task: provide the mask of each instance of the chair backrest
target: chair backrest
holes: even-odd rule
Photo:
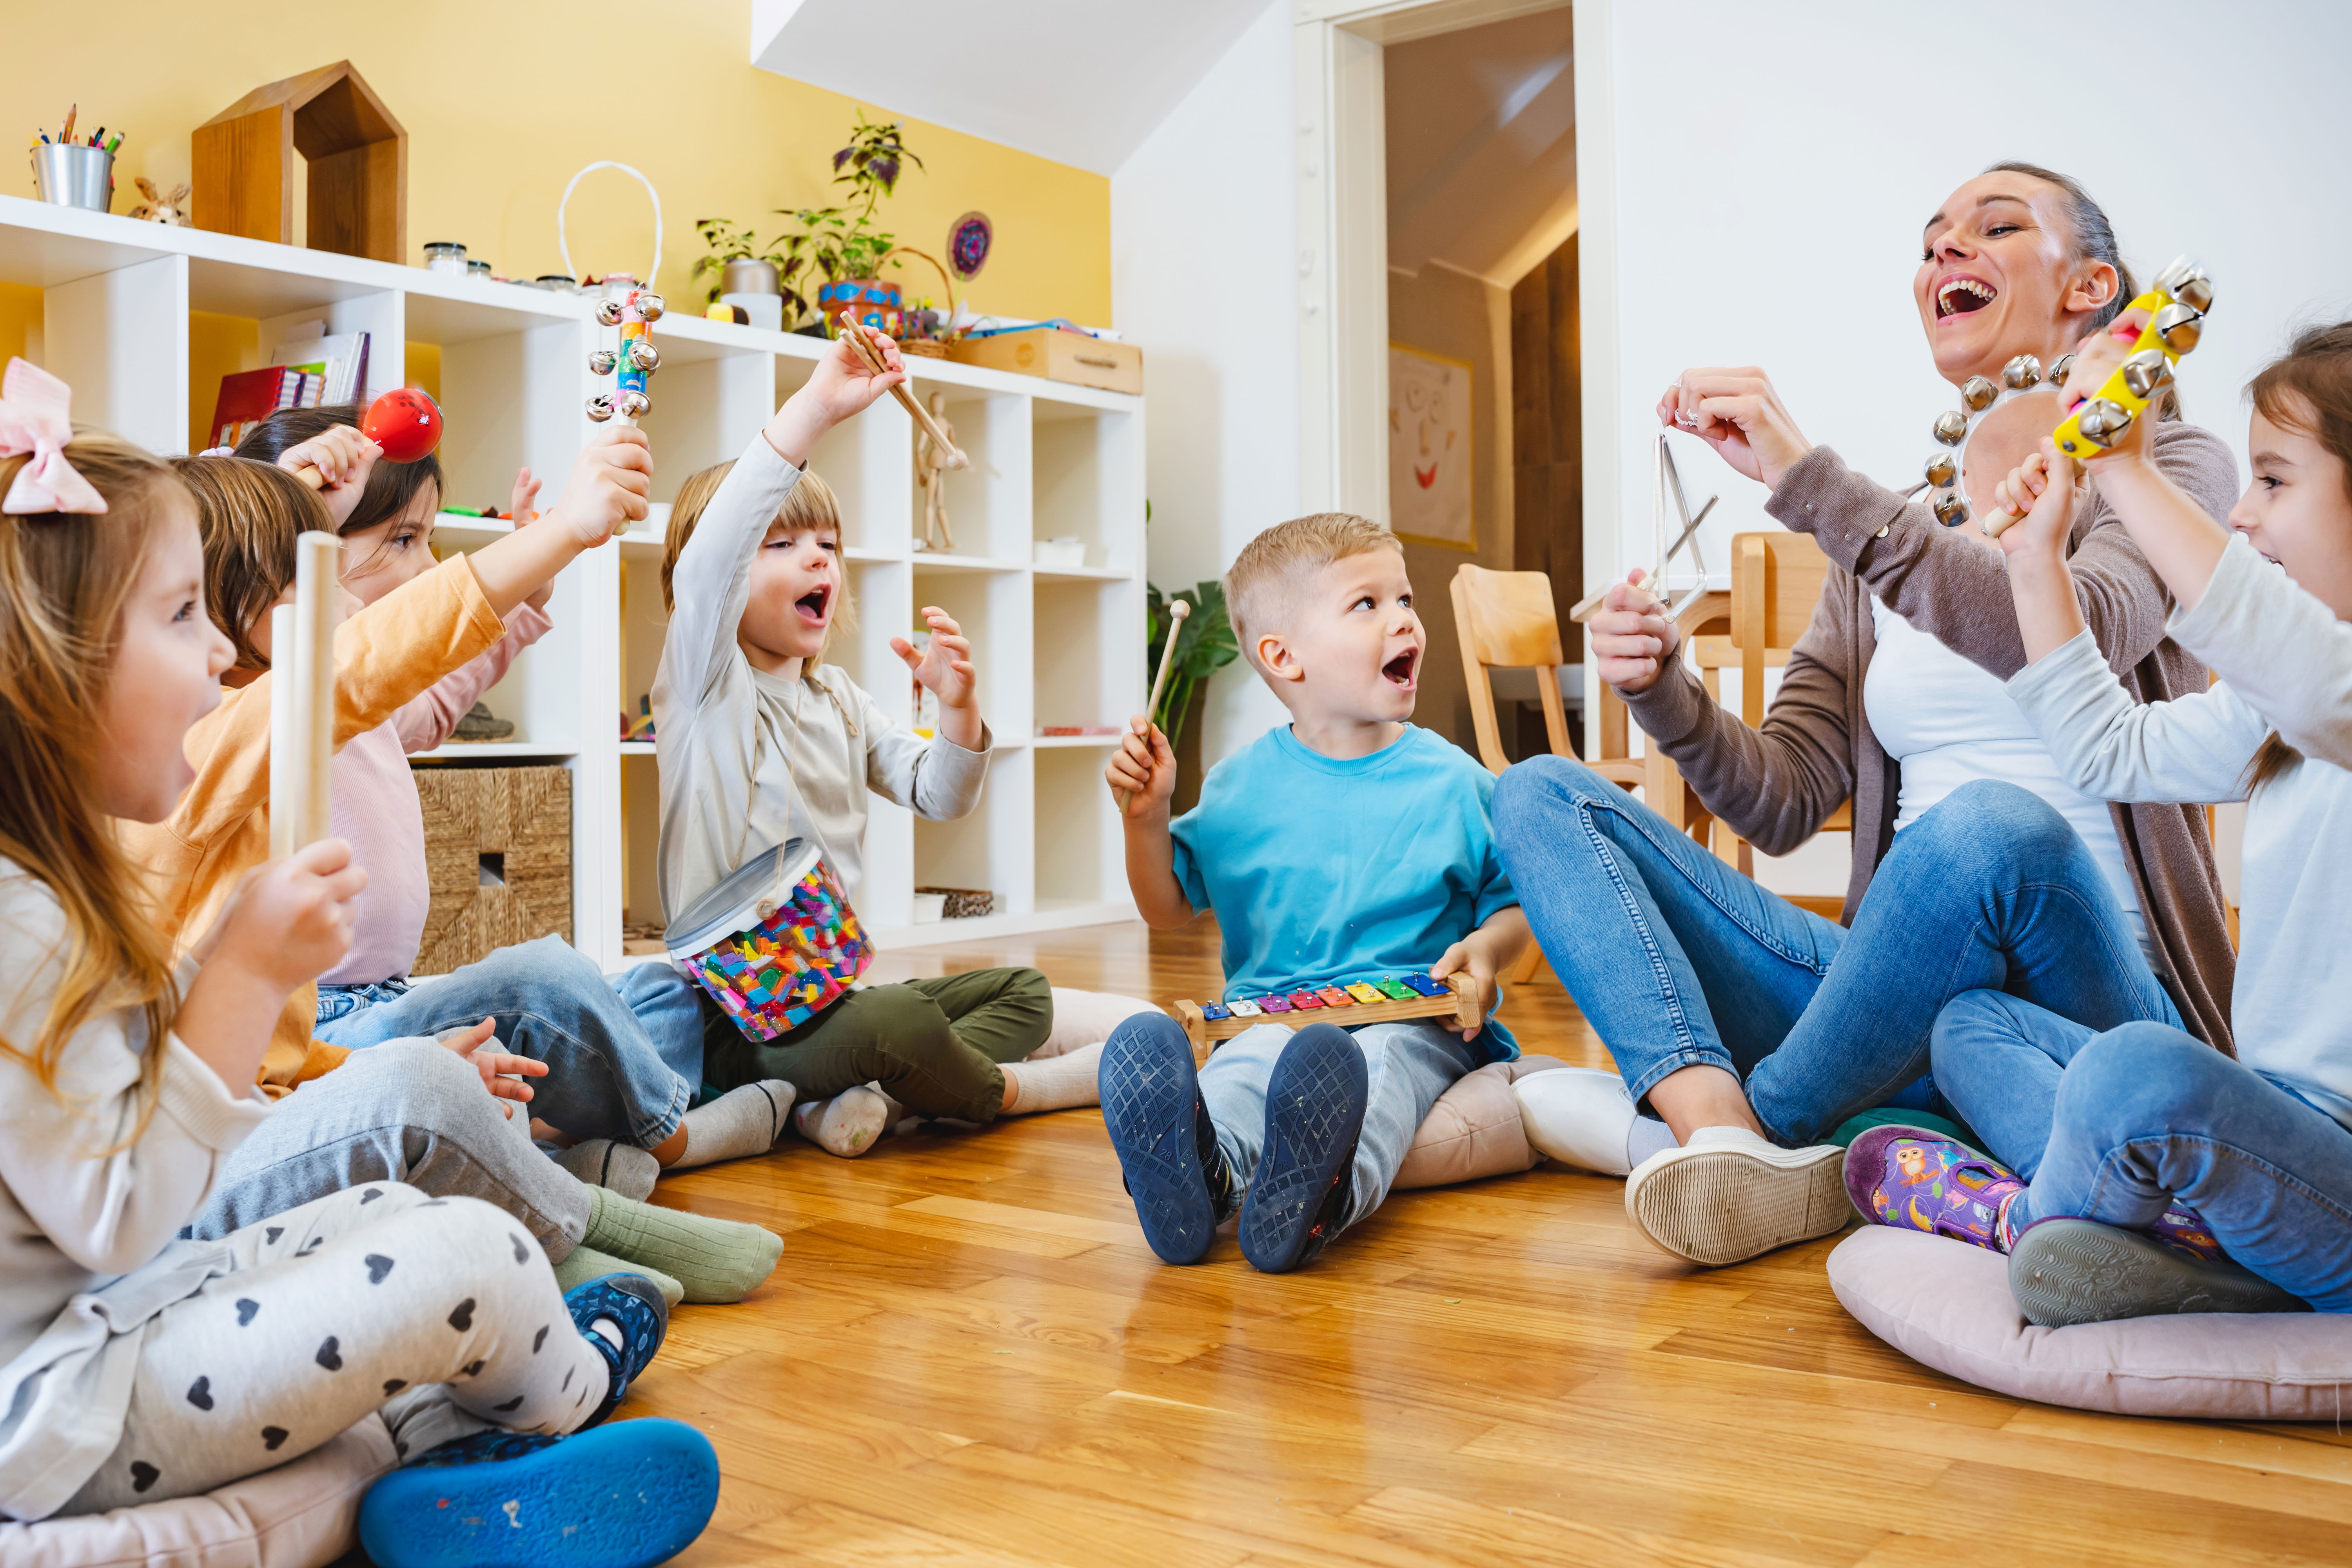
[[[1481,761],[1499,775],[1507,766],[1487,668],[1535,667],[1549,748],[1556,755],[1573,756],[1559,686],[1560,669],[1565,664],[1555,604],[1548,574],[1538,572],[1497,572],[1465,563],[1459,566],[1451,584],[1451,595]]]
[[[1742,718],[1751,729],[1762,726],[1765,710],[1764,670],[1771,665],[1785,664],[1790,648],[1810,623],[1829,570],[1828,559],[1810,535],[1784,531],[1738,533],[1734,536],[1730,639],[1742,670]]]

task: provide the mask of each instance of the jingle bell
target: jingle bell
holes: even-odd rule
[[[1947,447],[1957,447],[1966,438],[1968,432],[1968,416],[1959,411],[1952,409],[1937,416],[1933,426],[1934,439]]]
[[[2022,353],[2009,360],[2003,367],[2002,379],[2005,385],[2011,390],[2028,390],[2039,384],[2042,378],[2042,367],[2037,357],[2029,353]]]
[[[2070,353],[2060,356],[2052,363],[2046,379],[2053,386],[2063,385],[2071,371],[2075,356]]]
[[[2186,304],[2200,313],[2209,310],[2212,296],[2212,288],[2210,278],[2201,267],[2194,266],[2184,258],[2167,268],[2155,280],[2154,286],[2175,300]]]
[[[613,374],[616,367],[617,357],[614,350],[599,349],[591,353],[588,363],[590,374],[600,377]]]
[[[649,410],[650,401],[646,394],[631,389],[625,389],[613,395],[613,407],[621,417],[633,420],[639,418]]]
[[[2192,351],[2200,341],[2203,314],[2183,302],[2166,306],[2158,312],[2151,324],[2157,336],[2173,354],[2182,354]]]
[[[623,310],[622,302],[616,299],[608,298],[599,300],[596,310],[596,318],[600,324],[610,327],[618,325],[622,322]]]
[[[1960,395],[1964,408],[1970,414],[1981,412],[1998,400],[2000,389],[1990,379],[1980,376],[1971,376],[1961,385]]]
[[[658,364],[658,351],[649,339],[639,337],[629,340],[626,349],[626,354],[631,368],[643,372],[652,372]]]
[[[1958,474],[1957,463],[1948,452],[1941,452],[1929,456],[1924,466],[1924,477],[1929,484],[1938,489],[1950,489],[1954,484]]]
[[[1967,521],[1969,515],[1967,502],[1957,491],[1948,490],[1937,494],[1932,504],[1934,514],[1939,523],[1948,528],[1956,527]]]
[[[2084,406],[2079,418],[2080,428],[2086,438],[2102,446],[2111,446],[2131,425],[2134,416],[2120,405],[2105,398],[2094,398]]]
[[[661,295],[641,291],[636,297],[635,302],[640,317],[647,323],[657,321],[666,311],[666,302]]]
[[[593,422],[603,423],[611,419],[615,410],[611,394],[600,393],[589,398],[586,404],[586,415]]]
[[[2133,395],[2145,400],[2153,398],[2175,380],[2172,363],[2160,350],[2149,349],[2129,356],[2120,368],[2126,384]]]

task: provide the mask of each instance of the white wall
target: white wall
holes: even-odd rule
[[[2338,77],[2352,50],[2352,7],[2327,0],[2213,5],[2150,0],[2082,31],[2040,0],[1981,0],[1966,7],[1889,5],[1879,0],[1811,0],[1802,7],[1761,7],[1747,0],[1580,0],[1578,40],[1586,310],[1614,325],[1614,373],[1587,358],[1586,408],[1615,416],[1617,536],[1588,511],[1588,575],[1646,561],[1651,532],[1647,457],[1659,391],[1686,365],[1757,363],[1769,371],[1805,435],[1898,489],[1916,481],[1931,418],[1954,400],[1930,363],[1908,289],[1922,224],[1951,188],[1994,160],[2025,159],[2074,174],[2104,205],[2143,280],[2182,251],[2204,260],[2217,285],[2213,326],[2180,374],[2188,412],[2244,453],[2243,384],[2301,321],[2352,310],[2352,212],[2337,162],[2352,137],[2352,107]],[[1736,477],[1694,440],[1676,440],[1693,505],[1718,489],[1725,499],[1708,525],[1709,563],[1721,570],[1731,532],[1765,527],[1762,488]],[[1596,296],[1593,258],[1608,246],[1616,297]],[[1614,119],[1607,142],[1589,134],[1599,113]],[[2097,57],[2146,63],[2094,70]]]
[[[1111,179],[1114,322],[1145,353],[1149,402],[1147,480],[1153,515],[1149,545],[1151,580],[1171,590],[1220,574],[1248,538],[1299,510],[1297,311],[1289,260],[1295,251],[1292,31],[1288,0],[1275,0]],[[1202,756],[1213,763],[1287,716],[1259,680],[1236,663],[1212,686]]]

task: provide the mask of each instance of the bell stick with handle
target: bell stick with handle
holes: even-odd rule
[[[1171,619],[1166,641],[1146,710],[1147,721],[1151,722],[1151,716],[1158,709],[1171,672],[1174,655],[1181,627],[1190,612],[1190,601],[1173,599],[1167,605]],[[1123,789],[1114,788],[1115,805],[1121,816],[1125,815],[1130,793]]]

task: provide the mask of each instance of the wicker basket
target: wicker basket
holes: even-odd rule
[[[488,768],[429,764],[415,769],[425,824],[430,904],[415,974],[439,974],[482,959],[497,949],[551,933],[572,940],[572,776],[563,767]]]
[[[915,889],[916,893],[940,895],[944,898],[943,919],[976,918],[992,914],[995,897],[987,889],[957,889],[934,886],[924,886]]]

